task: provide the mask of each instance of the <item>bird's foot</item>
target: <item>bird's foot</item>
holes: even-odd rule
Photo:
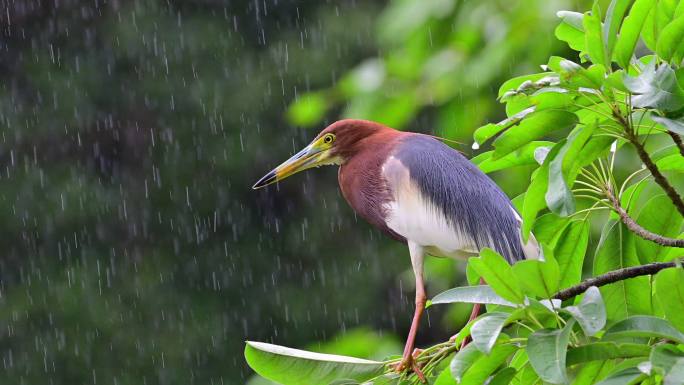
[[[422,383],[427,383],[426,379],[424,375],[421,370],[421,364],[417,362],[417,357],[424,351],[421,349],[414,349],[413,353],[392,366],[393,370],[398,373],[402,373],[406,371],[411,371],[416,374],[416,375]]]

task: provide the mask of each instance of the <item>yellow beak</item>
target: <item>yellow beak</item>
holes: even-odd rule
[[[265,175],[253,185],[253,189],[258,189],[286,178],[298,172],[317,166],[325,156],[325,151],[316,144],[318,143],[312,143]]]

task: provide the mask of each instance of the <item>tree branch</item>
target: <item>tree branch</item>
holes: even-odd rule
[[[633,145],[636,149],[638,155],[643,163],[653,176],[655,181],[659,184],[673,203],[681,215],[684,216],[684,202],[679,194],[663,175],[647,153],[642,143],[639,141],[637,136],[628,132],[627,138]]]
[[[684,143],[681,138],[680,135],[672,131],[668,130],[667,131],[667,132],[670,136],[678,148],[681,155],[684,156]]]
[[[619,201],[610,188],[606,188],[605,193],[621,220],[627,227],[631,231],[640,237],[663,246],[684,248],[684,239],[678,239],[670,238],[651,232],[640,225],[633,219],[629,215],[624,208],[622,208]]]
[[[625,268],[609,272],[605,274],[595,277],[586,280],[577,285],[560,291],[554,295],[554,299],[566,300],[574,297],[582,293],[592,286],[600,287],[612,283],[639,276],[648,275],[652,275],[666,268],[671,268],[676,266],[675,262],[661,262]]]

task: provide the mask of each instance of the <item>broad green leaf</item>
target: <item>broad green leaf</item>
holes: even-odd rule
[[[465,372],[480,358],[485,355],[473,345],[469,344],[464,348],[458,351],[453,358],[450,364],[450,370],[453,377],[456,381],[460,383]]]
[[[585,34],[585,42],[587,51],[592,62],[596,64],[600,64],[605,66],[609,64],[606,58],[606,54],[602,37],[602,27],[600,11],[597,3],[595,3],[592,11],[584,14],[583,23]]]
[[[679,358],[676,362],[671,369],[663,379],[663,385],[680,385],[684,384],[684,358]]]
[[[564,130],[572,127],[576,124],[578,120],[576,115],[570,112],[559,110],[544,110],[530,115],[523,120],[517,125],[510,128],[495,140],[492,145],[495,146],[494,159],[502,157],[532,141],[538,139],[555,130]]]
[[[610,219],[604,226],[594,259],[593,275],[597,276],[615,270],[626,267],[639,265],[634,244],[634,236],[622,223],[614,219]],[[643,276],[621,281],[600,287],[606,308],[609,322],[623,319],[630,315],[639,314],[649,314],[651,310],[651,290],[649,277]]]
[[[606,331],[604,338],[609,336],[614,337],[628,336],[629,337],[657,337],[669,339],[679,343],[684,343],[684,335],[672,326],[672,324],[665,320],[660,318],[649,316],[632,316],[616,323]]]
[[[605,22],[602,29],[602,35],[605,53],[607,60],[605,64],[609,65],[620,27],[622,25],[623,19],[627,10],[631,4],[632,0],[612,0],[608,8],[605,19]]]
[[[502,98],[506,93],[513,90],[517,90],[524,84],[532,84],[543,79],[548,79],[548,81],[545,81],[541,84],[553,84],[558,77],[552,72],[543,72],[545,73],[540,73],[520,76],[510,79],[503,83],[500,87],[498,93],[498,98]],[[520,92],[524,91],[524,85]]]
[[[634,384],[646,377],[639,369],[635,368],[631,368],[616,373],[609,376],[609,377],[598,383],[595,385],[627,385]]]
[[[674,132],[681,135],[684,135],[684,119],[678,119],[676,120],[654,115],[651,115],[652,120],[665,126],[667,130]]]
[[[672,154],[663,158],[656,162],[656,165],[660,171],[667,171],[684,172],[684,157],[679,153],[675,153],[677,154]]]
[[[433,384],[434,385],[457,385],[454,378],[451,373],[450,367],[445,367],[442,371],[438,376]]]
[[[669,344],[657,345],[652,350],[649,359],[654,370],[661,375],[667,374],[676,364],[679,359],[684,358],[684,352],[673,345]]]
[[[491,313],[486,313],[471,326],[471,334],[473,343],[479,350],[486,354],[489,354],[494,346],[498,338],[510,315],[509,313],[496,312]]]
[[[594,136],[586,142],[576,159],[580,161],[575,168],[571,170],[571,174],[575,175],[579,172],[578,167],[584,167],[594,162],[599,157],[607,153],[610,149],[611,145],[615,140],[614,138],[607,136]]]
[[[610,373],[614,366],[613,360],[600,359],[602,360],[592,361],[584,364],[576,375],[571,385],[593,385]],[[571,349],[568,353],[568,360],[570,359]]]
[[[671,238],[676,238],[681,231],[684,219],[678,212],[669,198],[665,195],[661,194],[650,199],[642,209],[637,218],[637,222],[644,228],[654,233],[658,234]],[[668,248],[640,238],[636,238],[636,250],[641,264],[664,261],[663,260]],[[680,154],[678,159],[684,159]]]
[[[603,361],[611,359],[617,359],[637,357],[648,357],[651,352],[651,346],[644,344],[630,343],[596,342],[584,345],[574,348],[568,350],[567,357],[567,365],[570,366],[585,362],[596,361]]]
[[[472,303],[489,304],[509,306],[514,307],[515,304],[506,300],[495,293],[489,285],[480,285],[478,286],[469,286],[453,288],[445,291],[435,296],[430,302],[432,304],[457,303]]]
[[[536,331],[528,337],[528,341],[526,349],[530,362],[536,372],[542,380],[552,384],[564,384],[568,382],[566,371],[566,357],[568,344],[574,321],[570,320],[562,330],[554,330],[544,329]]]
[[[580,13],[568,11],[558,11],[557,16],[562,19],[562,21],[555,30],[555,35],[559,40],[564,41],[574,50],[580,52],[585,51],[585,40],[583,22],[582,20],[584,15]]]
[[[584,259],[586,253],[589,237],[589,223],[585,221],[571,221],[568,226],[564,229],[559,237],[554,249],[554,254],[559,267],[560,272],[559,289],[563,289],[575,285],[581,281],[582,271]]]
[[[615,46],[614,53],[615,60],[623,68],[627,69],[628,67],[646,18],[654,4],[653,0],[636,0],[630,10],[628,15],[625,19],[620,30],[619,38]]]
[[[498,134],[500,132],[518,123],[534,111],[536,107],[531,107],[526,109],[525,109],[514,115],[496,124],[491,123],[481,127],[476,130],[473,135],[475,142],[474,147],[481,145],[491,138]]]
[[[510,367],[506,367],[495,374],[487,384],[490,385],[509,385],[516,374],[516,370]]]
[[[668,64],[662,64],[656,69],[655,64],[655,60],[651,60],[651,62],[644,67],[641,73],[636,77],[625,75],[623,80],[626,87],[634,94],[631,99],[634,107],[646,107],[659,109],[665,111],[676,111],[684,106],[684,94],[677,83],[674,70]]]
[[[384,367],[382,362],[372,361],[350,357],[309,352],[265,343],[248,341],[245,348],[245,357],[250,367],[261,376],[284,385],[314,385],[318,384],[325,385],[337,379],[348,379],[363,382],[383,373]]]
[[[517,304],[522,304],[524,301],[524,296],[519,284],[513,277],[512,269],[508,262],[500,255],[491,249],[485,248],[480,253],[479,258],[470,258],[468,262],[497,294],[507,300]]]
[[[492,156],[494,152],[490,151],[481,154],[470,160],[474,163],[484,172],[487,173],[518,166],[538,164],[535,158],[535,153],[537,149],[546,147],[550,148],[555,143],[544,141],[534,141],[507,155],[498,159],[493,159]]]
[[[602,329],[606,324],[607,319],[605,306],[599,290],[596,286],[591,286],[584,294],[582,299],[578,305],[565,308],[563,310],[572,315],[577,321],[587,336],[593,336]]]
[[[545,244],[551,247],[556,247],[554,254],[560,266],[562,264],[558,260],[558,245],[562,241],[561,234],[563,232],[570,222],[570,218],[565,217],[561,217],[553,213],[548,213],[539,217],[535,223],[533,232],[538,242]]]
[[[565,141],[561,141],[553,147],[546,157],[542,165],[537,172],[526,192],[521,215],[523,219],[522,234],[524,242],[527,242],[531,230],[537,215],[542,209],[546,208],[545,194],[547,189],[549,176],[548,171],[549,165],[560,149],[563,145]]]
[[[327,99],[321,93],[307,93],[298,98],[295,102],[291,104],[287,111],[287,119],[293,124],[308,127],[312,126],[320,122],[324,116],[329,106]]]
[[[673,64],[679,64],[682,58],[680,53],[682,43],[684,40],[684,17],[680,16],[672,21],[663,28],[657,40],[656,51],[659,57],[666,61],[672,61]]]
[[[684,332],[684,270],[681,268],[671,268],[662,270],[655,275],[655,297],[660,306],[663,310],[667,319],[676,327],[680,330]]]
[[[547,259],[546,261],[534,260],[526,260],[515,263],[512,268],[513,272],[521,283],[526,292],[534,296],[542,298],[551,298],[558,291],[559,275],[559,267],[555,259]]]
[[[518,348],[515,346],[508,344],[503,345],[498,345],[494,347],[489,355],[482,355],[467,369],[463,375],[459,385],[480,385],[484,383],[490,375],[496,371]]]

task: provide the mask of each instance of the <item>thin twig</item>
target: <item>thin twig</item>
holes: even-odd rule
[[[667,132],[670,136],[675,144],[676,144],[678,148],[681,155],[684,156],[684,143],[681,138],[680,135],[672,131],[668,130]]]
[[[670,238],[651,232],[644,228],[631,218],[625,209],[620,204],[618,199],[614,194],[611,188],[605,190],[606,196],[619,216],[621,220],[627,227],[627,228],[638,236],[642,238],[664,246],[684,248],[684,239],[678,239]]]
[[[666,268],[671,268],[676,266],[676,262],[658,262],[644,265],[629,267],[609,272],[586,280],[577,285],[560,291],[554,295],[554,299],[566,300],[574,297],[582,293],[592,286],[600,287],[612,283],[639,276],[648,275],[652,275]]]

